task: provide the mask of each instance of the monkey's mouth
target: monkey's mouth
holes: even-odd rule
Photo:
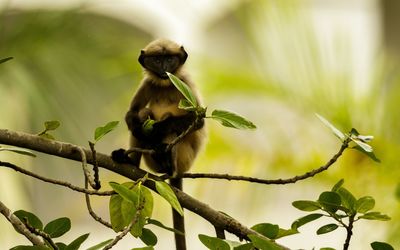
[[[157,75],[162,79],[168,79],[169,78],[166,72],[162,72]]]

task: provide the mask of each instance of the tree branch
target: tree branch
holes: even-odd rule
[[[181,178],[199,178],[218,179],[222,179],[230,181],[233,180],[244,181],[256,183],[272,185],[273,184],[280,185],[296,183],[298,181],[310,178],[326,170],[335,163],[338,159],[348,147],[349,141],[345,141],[342,145],[338,152],[324,165],[318,168],[305,173],[306,174],[299,175],[291,178],[285,179],[272,179],[270,180],[251,177],[241,176],[237,176],[226,174],[202,173],[185,173]]]
[[[29,149],[56,156],[81,162],[81,156],[78,150],[79,147],[75,145],[58,141],[45,139],[38,136],[25,133],[12,131],[4,129],[0,129],[0,143]],[[211,207],[204,203],[195,199],[187,194],[173,187],[173,189],[181,205],[188,210],[201,216],[215,226],[231,233],[242,239],[247,239],[247,235],[252,234],[259,234],[243,225],[235,219],[230,217],[211,208]],[[127,164],[120,164],[113,162],[109,156],[97,152],[96,155],[98,166],[119,174],[132,180],[136,180],[141,178],[148,174],[149,179],[162,180],[159,177],[140,169]],[[87,149],[83,149],[87,158],[88,163],[93,164],[92,152]],[[155,185],[153,181],[147,181],[143,184],[152,190],[156,190]]]
[[[63,181],[56,180],[41,176],[37,174],[24,169],[17,166],[11,163],[5,162],[0,161],[0,166],[10,168],[16,171],[32,177],[40,180],[45,182],[66,187],[74,191],[75,191],[91,195],[105,196],[109,196],[115,194],[115,192],[113,191],[104,191],[102,192],[94,190],[91,190],[75,186],[70,183]]]
[[[0,213],[2,213],[6,218],[17,230],[19,232],[24,235],[27,239],[35,245],[37,246],[41,246],[45,247],[46,246],[43,240],[39,237],[30,231],[26,226],[18,217],[13,214],[9,208],[7,208],[0,200]]]

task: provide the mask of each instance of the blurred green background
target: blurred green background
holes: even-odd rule
[[[248,226],[262,222],[271,222],[287,228],[297,218],[304,215],[291,206],[292,201],[302,199],[316,199],[319,193],[329,188],[341,178],[345,178],[345,186],[358,197],[370,195],[376,198],[376,209],[393,217],[389,222],[361,222],[356,224],[350,249],[369,249],[369,241],[386,241],[400,249],[400,206],[396,191],[400,176],[398,153],[400,149],[400,76],[399,72],[400,50],[400,2],[394,0],[332,1],[311,0],[305,1],[247,1],[243,0],[199,1],[94,1],[5,1],[0,1],[0,58],[14,56],[13,60],[0,66],[0,127],[32,133],[41,132],[45,120],[59,120],[63,124],[54,134],[58,140],[86,146],[96,127],[112,120],[122,121],[130,100],[142,76],[142,71],[137,61],[139,50],[154,38],[167,37],[183,44],[189,54],[187,68],[203,95],[204,103],[210,110],[217,108],[236,111],[258,125],[257,131],[240,131],[224,128],[212,121],[207,123],[209,137],[207,144],[191,172],[225,173],[271,179],[292,177],[322,165],[339,149],[340,143],[313,114],[321,114],[345,132],[354,127],[361,133],[375,135],[373,146],[382,163],[378,164],[351,149],[328,171],[311,179],[287,186],[273,186],[216,180],[185,180],[185,191],[216,209],[226,212]],[[63,216],[71,217],[73,231],[63,238],[66,243],[86,232],[91,232],[86,247],[115,236],[112,232],[93,221],[87,213],[83,195],[31,179],[6,169],[0,169],[0,200],[13,210],[24,209],[38,214],[44,222]],[[83,180],[79,163],[42,155],[34,159],[2,152],[0,158],[49,177],[65,180],[82,186]],[[294,249],[309,249],[329,246],[341,249],[346,233],[342,230],[323,236],[315,236],[315,230],[320,226],[312,223],[304,227],[301,234],[278,241]],[[213,234],[213,228],[201,218],[187,212],[188,241],[193,249],[203,249],[196,234]],[[127,146],[128,130],[122,122],[117,130],[103,139],[97,147],[100,152],[109,153],[116,148]],[[14,231],[4,218],[0,220],[0,239],[2,250],[28,242]],[[168,224],[172,224],[167,203],[157,199],[154,217]],[[108,220],[108,199],[94,197],[93,202],[96,211]],[[155,229],[159,237],[158,250],[172,245],[173,234]],[[108,189],[107,181],[126,181],[102,169],[100,175],[103,186]],[[126,237],[116,249],[127,249],[141,245],[140,241]]]

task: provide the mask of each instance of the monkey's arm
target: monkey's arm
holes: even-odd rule
[[[200,129],[204,126],[204,118],[202,117],[197,118],[196,112],[188,112],[187,114],[180,116],[170,116],[161,121],[155,123],[153,127],[153,134],[152,136],[156,137],[161,138],[166,135],[173,133],[177,135],[181,134],[185,131],[194,123],[193,131]]]
[[[149,88],[149,84],[147,82],[143,82],[141,86],[136,93],[131,103],[130,108],[126,114],[125,119],[127,125],[133,136],[140,140],[146,139],[146,137],[143,133],[142,128],[143,122],[149,117],[147,116],[152,116],[151,111],[145,108],[148,102],[150,97],[149,92],[150,92]]]

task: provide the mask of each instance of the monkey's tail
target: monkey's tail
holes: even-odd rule
[[[185,232],[184,217],[182,216],[177,212],[173,209],[172,208],[173,221],[173,225],[174,229],[179,231],[185,234]],[[176,250],[186,250],[186,239],[185,235],[175,233],[175,238]],[[171,180],[170,178],[170,184],[174,187],[183,190],[183,185],[182,178],[172,178]]]

